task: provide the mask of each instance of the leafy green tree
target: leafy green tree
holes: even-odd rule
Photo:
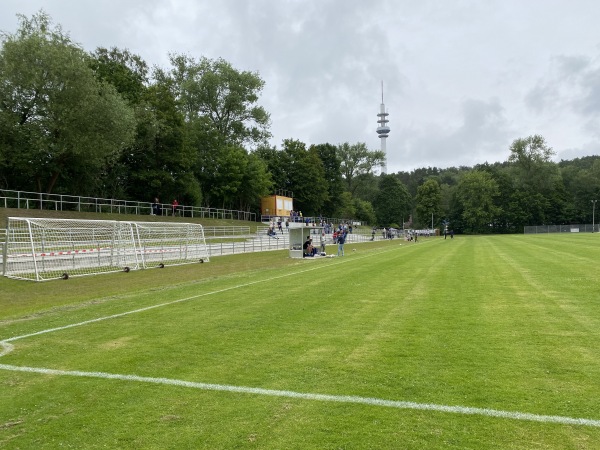
[[[106,174],[105,181],[109,186],[106,190],[108,195],[129,198],[150,200],[155,198],[168,203],[175,198],[188,205],[197,205],[201,199],[200,187],[193,174],[195,155],[188,147],[184,146],[184,123],[182,114],[177,110],[177,104],[168,84],[158,81],[149,86],[147,64],[139,57],[126,50],[98,48],[93,55],[91,64],[98,78],[115,86],[121,96],[127,100],[134,111],[137,125],[135,141],[124,150],[120,159]]]
[[[352,219],[356,217],[356,205],[350,193],[345,191],[336,196],[336,203],[337,207],[334,214],[332,216],[343,220]]]
[[[377,176],[372,173],[367,173],[363,174],[360,174],[355,177],[353,181],[353,198],[364,200],[372,203],[377,195],[379,188],[379,176]]]
[[[596,200],[600,199],[600,156],[590,156],[592,157],[577,158],[571,161],[561,161],[559,164],[563,182],[565,187],[565,193],[570,210],[569,216],[571,220],[581,223],[592,223],[593,216],[592,200]]]
[[[324,174],[327,185],[328,197],[323,204],[322,214],[327,217],[332,217],[335,213],[337,207],[339,194],[340,196],[344,189],[340,166],[341,163],[337,154],[337,149],[334,145],[328,144],[313,145],[309,150],[314,150],[322,161],[324,170]],[[346,217],[355,217],[351,215]]]
[[[440,208],[441,200],[441,189],[439,183],[433,179],[430,179],[417,188],[416,203],[416,210],[418,222],[421,226],[427,225],[431,225],[431,220],[432,216],[439,222],[441,218]]]
[[[287,190],[293,191],[294,195],[294,203],[295,209],[302,211],[304,216],[316,216],[323,215],[323,208],[328,198],[328,187],[322,160],[320,158],[316,149],[314,148],[307,150],[305,144],[296,140],[284,140],[283,145],[283,151],[285,155],[285,160],[290,164],[287,168]]]
[[[117,161],[123,149],[132,142],[135,132],[135,120],[133,111],[112,85],[98,81],[90,67],[88,55],[63,32],[59,26],[53,27],[49,16],[41,11],[30,19],[19,15],[20,26],[16,34],[3,34],[0,55],[0,122],[1,130],[0,153],[4,171],[13,174],[7,181],[17,189],[33,189],[50,194],[56,187],[64,192],[93,192],[100,182],[105,169]]]
[[[266,165],[256,154],[251,153],[247,155],[246,169],[243,175],[242,183],[238,192],[238,209],[248,211],[253,211],[258,213],[260,209],[260,199],[270,194],[273,190],[273,184]]]
[[[341,167],[342,176],[346,184],[346,188],[350,193],[354,195],[355,187],[354,181],[358,175],[372,173],[373,169],[381,164],[385,159],[385,154],[381,151],[369,151],[365,143],[357,143],[352,145],[347,142],[337,146],[337,153],[341,163]]]
[[[171,78],[174,91],[186,120],[190,121],[202,117],[207,119],[207,124],[219,137],[223,143],[242,146],[246,145],[255,146],[265,143],[270,136],[269,128],[270,118],[265,109],[257,104],[264,82],[256,72],[239,71],[232,67],[230,63],[222,59],[213,60],[203,57],[198,60],[184,55],[171,55],[172,70],[168,74],[159,69],[156,74],[157,78]]]
[[[217,169],[211,175],[206,178],[206,194],[210,199],[210,204],[229,209],[256,210],[260,205],[259,201],[261,197],[268,195],[271,191],[272,185],[266,166],[257,156],[250,154],[244,149],[238,146],[221,147],[216,155],[214,162]]]
[[[324,165],[321,158],[322,148],[313,145],[307,150],[306,145],[298,140],[287,139],[283,141],[283,148],[279,150],[271,147],[260,147],[254,153],[264,161],[268,170],[272,175],[274,188],[283,190],[293,196],[295,209],[302,212],[304,216],[325,216],[324,209],[326,203],[329,199],[329,186]]]
[[[542,223],[551,224],[563,223],[566,215],[566,196],[558,165],[550,160],[555,153],[542,136],[534,135],[526,138],[517,139],[512,143],[508,160],[512,165],[515,189],[524,189],[532,198],[540,199],[536,204],[544,206]]]
[[[533,135],[526,138],[521,138],[517,139],[511,144],[510,151],[509,162],[515,163],[522,173],[522,182],[529,183],[538,177],[540,167],[545,164],[551,162],[551,157],[556,153],[547,144],[544,138],[540,135]]]
[[[350,216],[360,221],[365,222],[372,225],[376,223],[376,214],[373,206],[371,202],[370,202],[354,198],[354,203],[355,215]]]
[[[441,170],[435,167],[429,167],[425,168],[417,168],[409,173],[405,172],[398,172],[396,175],[399,180],[405,184],[411,196],[416,197],[418,187],[420,186],[429,179],[435,179],[441,184],[445,182],[448,183],[448,180],[441,180],[442,173],[446,172],[446,177],[450,177],[455,168]]]
[[[383,174],[380,178],[380,188],[373,204],[378,224],[381,226],[389,226],[394,223],[399,224],[409,217],[412,205],[412,199],[405,185],[398,180],[395,176]]]
[[[257,102],[265,83],[257,73],[237,70],[223,59],[212,60],[204,57],[197,60],[191,57],[182,55],[171,55],[170,60],[172,66],[169,72],[158,68],[153,75],[158,82],[169,87],[184,122],[184,146],[187,155],[193,154],[193,169],[200,186],[205,204],[231,207],[242,205],[246,208],[255,206],[259,199],[250,199],[252,191],[257,195],[266,195],[265,189],[270,189],[271,181],[261,164],[254,158],[250,159],[246,147],[262,146],[269,137],[269,115]],[[248,185],[248,173],[260,177]]]
[[[290,183],[287,172],[291,165],[290,156],[282,150],[277,149],[276,147],[265,146],[261,146],[252,153],[260,158],[266,166],[268,172],[270,173],[274,189],[288,191],[291,196],[293,192],[293,187]]]
[[[499,194],[498,184],[489,173],[477,170],[473,170],[463,176],[458,185],[456,195],[462,207],[462,218],[468,231],[480,233],[487,233],[491,232],[491,225],[495,219],[498,213],[498,209],[495,203],[495,199]]]
[[[122,50],[115,47],[109,49],[102,47],[98,47],[91,55],[90,65],[99,80],[112,84],[119,93],[125,99],[132,105],[143,104],[146,91],[149,81],[149,69],[147,63],[138,55],[132,53],[126,49]]]

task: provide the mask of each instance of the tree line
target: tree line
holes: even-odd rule
[[[519,232],[527,225],[591,222],[592,202],[600,192],[600,163],[597,156],[552,163],[553,152],[541,135],[516,139],[508,150],[506,162],[448,169],[426,168],[380,176],[376,171],[383,161],[383,152],[369,150],[365,143],[349,143],[309,145],[294,139],[284,140],[280,148],[269,145],[270,114],[258,103],[264,84],[258,73],[238,70],[225,60],[176,54],[169,55],[169,67],[150,67],[142,58],[124,49],[102,47],[87,53],[42,11],[30,17],[20,16],[17,32],[0,34],[0,188],[148,201],[157,197],[164,203],[176,198],[183,204],[259,212],[260,198],[277,190],[293,192],[295,208],[310,216],[354,218],[374,225],[422,227],[447,223],[457,232]]]

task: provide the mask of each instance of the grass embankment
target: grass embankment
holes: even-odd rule
[[[0,310],[0,341],[9,339],[14,348],[0,359],[0,444],[8,448],[323,448],[600,449],[600,416],[597,405],[600,395],[600,292],[596,260],[597,235],[581,235],[432,238],[409,244],[398,240],[347,246],[344,258],[291,260],[284,251],[216,258],[205,264],[41,283],[1,280],[1,293],[8,287],[15,298]],[[587,425],[550,420],[549,416],[590,419]],[[390,406],[388,400],[413,403]]]

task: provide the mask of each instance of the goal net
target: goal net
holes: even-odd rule
[[[202,226],[198,224],[128,222],[96,220],[20,218],[11,218],[8,221],[3,259],[3,272],[5,276],[13,278],[40,281],[61,278],[121,271],[125,271],[210,260]]]

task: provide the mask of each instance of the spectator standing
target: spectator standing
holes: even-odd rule
[[[344,247],[346,236],[346,235],[343,231],[341,232],[340,232],[337,239],[338,247],[338,256],[344,256]]]
[[[160,215],[161,211],[159,201],[160,200],[156,197],[152,205],[152,215]]]
[[[179,204],[177,200],[178,199],[174,199],[172,203],[172,215],[174,216],[176,215]]]

